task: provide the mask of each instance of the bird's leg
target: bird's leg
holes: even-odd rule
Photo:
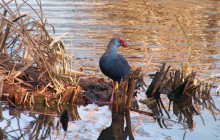
[[[112,104],[114,99],[114,93],[115,83],[113,79],[112,82],[112,86],[113,84],[112,91],[111,98],[109,103]]]
[[[111,97],[110,101],[108,102],[95,101],[95,104],[102,104],[105,105],[103,104],[108,105],[112,105],[113,104],[114,96],[115,89],[119,88],[118,87],[118,82],[113,80],[112,81],[112,85],[113,85]]]
[[[113,88],[112,89],[112,93],[110,101],[110,104],[113,104],[114,96],[115,89],[116,91],[118,88],[118,82],[113,80],[112,82]]]

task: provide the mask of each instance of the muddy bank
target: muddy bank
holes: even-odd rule
[[[89,77],[87,78],[81,78],[79,82],[79,84],[82,88],[82,91],[79,96],[79,103],[88,104],[94,103],[96,101],[109,101],[111,96],[112,88],[112,84],[111,80],[105,80],[102,78],[93,77]]]

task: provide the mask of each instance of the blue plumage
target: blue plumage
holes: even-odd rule
[[[127,61],[124,57],[117,53],[117,51],[118,47],[122,46],[127,47],[127,46],[124,41],[119,38],[113,38],[109,43],[107,47],[107,51],[104,53],[100,59],[99,63],[101,71],[107,76],[113,80],[116,81],[120,82],[123,78],[124,81],[125,77],[126,77],[130,75],[131,71],[130,72],[130,67]]]

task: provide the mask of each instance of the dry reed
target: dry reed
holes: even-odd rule
[[[38,9],[35,9],[25,1],[19,5],[16,0],[11,0],[7,2],[3,0],[0,3],[0,60],[0,77],[1,75],[0,84],[0,95],[2,94],[2,90],[4,90],[2,85],[9,84],[17,88],[24,88],[27,93],[29,90],[25,88],[33,89],[33,83],[37,84],[41,84],[45,86],[40,93],[44,92],[47,87],[54,89],[55,95],[62,93],[65,89],[65,84],[63,79],[68,79],[69,83],[73,84],[71,76],[74,75],[85,75],[85,73],[72,69],[72,63],[76,63],[79,67],[78,69],[83,69],[83,68],[67,51],[67,46],[64,42],[63,37],[70,33],[66,33],[56,38],[52,38],[47,29],[45,25],[51,25],[47,21],[43,13],[41,2],[40,0],[35,0],[38,5]],[[34,12],[28,13],[23,13],[21,9],[24,5],[29,7]],[[17,8],[11,8],[12,3]],[[24,95],[26,101],[27,96]]]

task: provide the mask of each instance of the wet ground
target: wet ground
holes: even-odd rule
[[[42,3],[45,14],[49,23],[55,27],[56,31],[55,37],[70,31],[71,41],[67,35],[66,41],[69,45],[68,51],[73,54],[80,64],[85,67],[98,68],[98,61],[100,57],[104,52],[107,44],[110,39],[118,36],[124,39],[129,46],[128,48],[120,48],[119,52],[128,59],[130,65],[145,67],[151,55],[152,59],[146,70],[145,81],[148,85],[151,80],[147,74],[155,72],[163,61],[173,66],[172,68],[180,68],[182,63],[186,63],[186,58],[188,51],[188,44],[186,39],[178,24],[177,19],[181,24],[191,42],[192,49],[189,64],[191,70],[196,71],[198,76],[203,77],[209,77],[211,73],[216,74],[220,73],[220,15],[220,2],[211,0],[183,0],[179,1],[173,0],[157,0],[148,2],[128,0],[117,0],[119,1],[107,0],[103,1],[93,0],[82,1],[80,0],[74,1],[44,0]],[[12,108],[8,105],[2,102],[0,106],[0,135],[5,139],[64,139],[95,139],[99,138],[103,131],[113,123],[110,108],[106,106],[99,107],[93,104],[85,106],[67,106],[53,107],[49,109],[42,106],[35,106],[32,111]],[[220,106],[219,97],[215,92],[217,87],[220,83],[216,83],[214,88],[211,91],[211,95],[200,99],[200,102],[194,102],[191,104],[186,101],[181,101],[188,106],[172,104],[169,113],[170,119],[163,109],[164,118],[151,116],[130,111],[130,118],[131,128],[123,132],[125,136],[131,131],[135,139],[216,139],[220,139]],[[67,109],[69,119],[67,131],[65,132],[61,124],[60,117],[63,113]],[[154,104],[148,105],[138,102],[140,110],[151,112],[157,112]],[[166,109],[168,109],[169,100],[163,96],[163,102]],[[137,99],[145,99],[144,91],[139,92]],[[33,7],[37,7],[35,1],[29,1]],[[28,7],[22,9],[26,12],[31,11]],[[97,72],[86,71],[89,73],[95,73]],[[46,113],[51,115],[44,115]],[[125,121],[129,122],[129,119]]]

